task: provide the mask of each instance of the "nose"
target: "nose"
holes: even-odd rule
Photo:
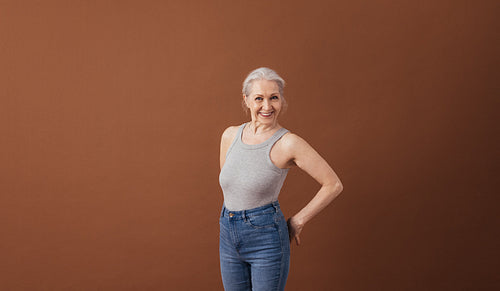
[[[266,110],[271,108],[271,105],[269,100],[265,99],[263,104],[263,108]]]

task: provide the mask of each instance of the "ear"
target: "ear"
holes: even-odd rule
[[[247,98],[245,94],[243,94],[243,101],[247,108],[249,108],[247,101]]]

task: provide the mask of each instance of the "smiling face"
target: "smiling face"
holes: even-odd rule
[[[256,121],[260,123],[269,124],[277,122],[277,119],[282,108],[283,102],[282,97],[279,92],[279,88],[276,82],[265,80],[255,80],[252,84],[251,91],[249,96],[244,95],[243,97],[246,104],[250,111],[252,121]]]

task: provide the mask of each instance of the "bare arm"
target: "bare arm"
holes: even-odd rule
[[[310,202],[296,214],[288,220],[290,235],[290,239],[295,238],[296,244],[300,245],[300,233],[305,224],[315,216],[337,197],[343,189],[343,185],[337,175],[324,159],[304,140],[295,134],[291,134],[287,139],[286,146],[291,155],[293,162],[317,181],[321,185],[320,189]]]

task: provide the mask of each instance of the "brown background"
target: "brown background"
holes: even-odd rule
[[[16,1],[0,1],[0,224],[0,290],[222,290],[218,258],[218,217],[223,198],[218,183],[219,136],[226,127],[248,121],[240,106],[241,83],[248,72],[260,66],[272,67],[285,78],[289,109],[281,124],[304,138],[328,160],[343,182],[345,191],[304,229],[301,247],[292,246],[292,261],[287,290],[491,290],[499,286],[497,187],[499,146],[496,114],[498,110],[498,1],[490,1]],[[291,171],[279,198],[286,216],[291,216],[311,199],[319,187],[310,177],[296,169]]]

